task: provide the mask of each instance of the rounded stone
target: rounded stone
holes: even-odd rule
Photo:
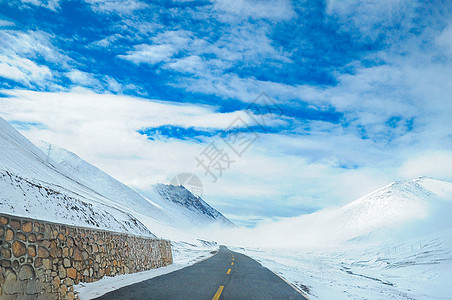
[[[66,278],[67,273],[65,268],[61,265],[59,265],[58,272],[58,276],[62,279]]]
[[[19,241],[14,241],[12,245],[12,247],[13,253],[15,257],[19,257],[23,256],[27,252],[25,244]]]
[[[18,269],[20,264],[19,265],[19,261],[15,260],[14,260],[12,264],[12,266],[14,269]]]
[[[40,268],[38,267],[42,266],[42,258],[36,258],[34,264],[35,268]]]
[[[7,241],[9,241],[13,240],[14,236],[14,234],[13,229],[12,231],[9,227],[6,231],[5,240]]]
[[[26,237],[24,233],[18,232],[16,234],[16,238],[20,240],[25,242],[26,241]]]
[[[32,222],[26,221],[28,222],[24,222],[22,226],[22,230],[25,232],[31,232],[33,228],[33,226]]]
[[[5,268],[11,268],[11,261],[9,260],[2,260],[1,262],[1,266]]]
[[[77,270],[74,268],[68,268],[67,271],[67,276],[72,279],[76,279],[77,275]]]
[[[29,235],[28,240],[30,242],[36,242],[37,239],[36,234],[33,233]]]
[[[68,258],[64,258],[63,260],[63,264],[65,268],[67,268],[71,267],[71,263],[69,259]]]
[[[35,272],[32,266],[28,264],[25,264],[24,266],[23,264],[19,270],[18,276],[19,280],[24,280],[33,279],[35,276]]]
[[[49,257],[49,251],[45,248],[41,246],[39,246],[38,249],[38,257],[42,258],[46,258]]]
[[[12,258],[11,257],[11,251],[8,249],[3,248],[1,249],[1,253],[3,257],[3,258],[8,259]]]
[[[10,227],[16,230],[20,230],[21,228],[21,226],[20,221],[16,220],[11,220],[10,223]]]
[[[32,245],[28,247],[28,255],[32,257],[36,257],[36,247],[33,245]]]

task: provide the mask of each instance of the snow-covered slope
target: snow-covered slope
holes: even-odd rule
[[[452,183],[428,178],[422,177],[417,179],[393,183],[342,207],[325,210],[309,215],[292,218],[279,222],[258,227],[252,230],[235,232],[229,241],[220,240],[221,243],[245,246],[236,249],[254,258],[308,294],[311,299],[452,299],[452,221]]]
[[[132,213],[138,212],[145,215],[155,218],[160,221],[166,223],[168,223],[176,221],[160,208],[156,206],[132,189],[96,167],[90,164],[75,154],[62,148],[40,141],[36,143],[45,155],[46,154],[47,160],[56,163],[62,169],[73,177],[77,177],[77,180],[97,193],[108,199],[123,210]]]
[[[339,209],[330,219],[331,224],[336,224],[337,233],[341,232],[342,238],[348,240],[372,235],[379,236],[379,231],[390,230],[393,234],[411,235],[410,230],[416,234],[432,232],[452,227],[450,222],[446,222],[452,210],[452,183],[425,177],[393,183],[368,195],[350,203]]]
[[[237,244],[267,246],[271,247],[278,246],[284,247],[295,246],[322,246],[342,243],[346,241],[353,242],[364,242],[386,240],[390,237],[393,238],[402,237],[406,238],[450,228],[452,228],[450,217],[452,213],[452,183],[428,178],[422,177],[417,179],[393,183],[342,207],[325,209],[315,213],[287,219],[277,222],[261,225],[247,231],[241,230],[241,234],[233,234],[234,239],[238,236],[243,236],[243,240],[235,240]]]
[[[149,230],[132,215],[121,210],[107,199],[83,184],[74,177],[47,159],[46,155],[24,137],[0,117],[0,209],[2,213],[35,218],[74,225],[92,227],[149,236],[153,236]]]
[[[159,184],[154,186],[148,193],[144,191],[140,194],[84,160],[73,153],[62,148],[43,142],[35,142],[46,155],[46,160],[53,162],[84,185],[111,201],[114,205],[135,216],[158,236],[175,240],[194,240],[189,235],[189,231],[196,231],[196,229],[212,226],[232,226],[230,221],[200,198],[195,196],[182,186],[177,186]]]
[[[230,220],[223,216],[220,212],[213,208],[198,196],[194,196],[191,192],[184,187],[180,186],[158,184],[153,187],[153,191],[157,196],[151,199],[160,206],[165,208],[165,210],[170,212],[179,219],[188,221],[190,223],[200,226],[211,225],[215,224],[230,227],[235,225]]]

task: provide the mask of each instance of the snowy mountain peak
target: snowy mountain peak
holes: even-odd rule
[[[172,185],[158,184],[153,187],[155,193],[157,193],[160,197],[168,202],[172,203],[179,207],[187,209],[211,221],[216,221],[228,226],[234,226],[232,222],[215,209],[208,204],[201,198],[192,194],[191,192],[182,185],[178,186]]]
[[[194,195],[183,187],[171,187],[163,185],[157,185],[161,188],[153,188],[152,192],[142,191],[138,192],[120,182],[101,170],[87,162],[75,154],[62,148],[43,142],[37,142],[41,150],[47,154],[47,159],[54,162],[68,173],[77,178],[77,180],[108,200],[114,205],[136,216],[143,222],[149,226],[153,231],[157,228],[161,228],[161,224],[177,228],[198,227],[214,224],[229,225],[230,221],[202,200]]]

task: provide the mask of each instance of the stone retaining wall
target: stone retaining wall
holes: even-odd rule
[[[88,228],[77,227],[35,220],[0,214],[0,299],[76,299],[72,286],[81,282],[91,282],[99,280],[105,275],[110,276],[139,272],[172,264],[171,246],[169,241],[136,236]]]

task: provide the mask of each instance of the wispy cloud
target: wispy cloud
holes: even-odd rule
[[[0,19],[0,28],[3,27],[14,27],[15,25],[15,23],[7,20],[4,20]]]
[[[95,12],[104,13],[132,14],[134,11],[142,9],[148,6],[146,3],[140,1],[130,0],[84,0],[90,4],[92,8]]]
[[[129,51],[126,55],[119,55],[118,57],[123,59],[128,60],[136,64],[144,63],[152,65],[167,60],[171,57],[178,51],[170,45],[137,45],[133,51]]]
[[[223,17],[231,21],[234,18],[240,19],[253,18],[257,19],[286,20],[294,16],[293,8],[290,1],[283,0],[281,1],[270,1],[248,0],[214,0],[214,9],[224,13]]]
[[[82,86],[86,86],[90,87],[99,86],[100,82],[95,78],[94,74],[89,73],[80,71],[78,70],[71,70],[71,71],[66,74],[66,75],[74,84]]]
[[[0,55],[0,77],[6,78],[22,83],[28,87],[38,86],[45,87],[50,81],[53,77],[52,73],[47,66],[40,66],[28,59],[23,58],[18,56],[12,56]]]
[[[42,7],[49,9],[53,11],[57,11],[60,7],[60,0],[15,0],[11,1],[7,1],[10,2],[9,5],[16,5],[22,8],[33,8],[33,6],[37,6]]]

